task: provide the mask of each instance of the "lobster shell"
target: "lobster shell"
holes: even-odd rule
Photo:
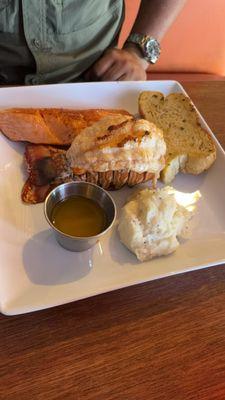
[[[137,184],[152,180],[154,185],[157,178],[153,173],[148,172],[138,173],[134,171],[125,169],[123,170],[100,172],[78,171],[70,168],[66,158],[66,150],[53,147],[54,146],[32,145],[27,145],[25,151],[25,159],[27,166],[29,176],[23,187],[21,196],[23,201],[26,203],[34,204],[43,202],[50,191],[55,187],[62,183],[73,181],[83,181],[93,183],[98,185],[105,189],[111,190],[115,190],[119,189],[126,184],[131,187]]]

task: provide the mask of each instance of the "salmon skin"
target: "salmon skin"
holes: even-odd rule
[[[3,134],[11,140],[16,141],[24,141],[36,144],[58,145],[62,146],[71,144],[73,140],[81,131],[83,129],[104,117],[108,115],[122,114],[123,115],[131,115],[127,111],[119,109],[95,109],[77,110],[69,109],[47,108],[40,108],[36,109],[32,108],[12,108],[10,109],[4,109],[0,111],[0,129]]]
[[[155,174],[148,172],[138,173],[124,169],[124,170],[100,172],[91,172],[80,170],[75,168],[71,168],[66,157],[66,150],[52,146],[34,145],[28,144],[25,149],[25,153],[24,157],[27,165],[28,174],[28,178],[23,187],[21,197],[24,202],[32,204],[43,202],[50,191],[55,187],[62,183],[73,181],[84,181],[97,184],[105,189],[119,189],[126,184],[131,186],[151,180],[155,181]]]

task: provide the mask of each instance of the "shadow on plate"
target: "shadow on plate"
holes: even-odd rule
[[[45,230],[35,235],[30,239],[26,243],[23,250],[23,261],[25,272],[32,283],[40,285],[55,285],[64,284],[80,280],[86,276],[91,270],[93,263],[92,259],[93,249],[78,253],[65,250],[58,244],[51,230]]]
[[[125,265],[130,264],[135,266],[135,265],[139,266],[141,264],[133,253],[130,252],[121,242],[119,238],[118,229],[118,224],[112,231],[112,233],[110,237],[109,242],[110,255],[113,260],[121,267],[121,265]]]
[[[25,147],[25,143],[27,142],[19,141],[13,141],[9,139],[0,131],[0,136],[2,141],[7,143],[7,145],[13,149],[13,150],[22,155],[23,155]]]

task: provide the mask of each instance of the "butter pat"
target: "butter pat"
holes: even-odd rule
[[[123,208],[118,228],[120,239],[125,246],[137,256],[138,260],[145,261],[155,257],[169,254],[175,251],[179,245],[178,238],[186,237],[186,233],[189,228],[189,222],[193,214],[193,206],[191,210],[186,206],[181,205],[176,198],[176,191],[172,188],[168,186],[161,189],[145,189],[136,194]]]

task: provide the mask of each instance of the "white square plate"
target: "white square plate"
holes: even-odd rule
[[[55,306],[120,288],[187,271],[219,264],[225,262],[225,154],[215,138],[218,153],[216,162],[208,171],[200,176],[179,175],[172,184],[178,191],[189,192],[201,191],[201,198],[195,220],[196,224],[191,238],[183,243],[173,255],[156,259],[141,264],[120,242],[117,235],[116,227],[94,248],[83,253],[72,253],[61,248],[56,242],[52,232],[46,222],[43,213],[43,204],[33,205],[26,205],[21,202],[20,195],[24,180],[22,164],[24,145],[20,143],[13,143],[0,135],[0,245],[0,309],[2,313],[9,315],[24,313]],[[138,95],[143,90],[158,90],[166,94],[173,92],[185,92],[179,83],[172,81],[151,81],[145,82],[84,83],[29,87],[1,88],[0,107],[57,107],[82,108],[123,108],[135,114],[138,112]],[[112,194],[119,210],[133,189],[124,188]],[[201,124],[213,135],[201,116]]]

